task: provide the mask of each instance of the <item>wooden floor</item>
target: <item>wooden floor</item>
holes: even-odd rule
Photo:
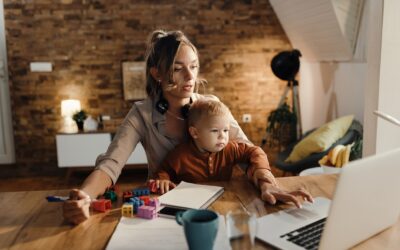
[[[63,176],[56,176],[50,177],[46,176],[32,177],[4,178],[0,177],[0,192],[23,191],[45,190],[66,189],[78,188],[89,174],[91,170],[81,171],[72,173],[68,180]],[[147,169],[124,169],[117,183],[120,184],[144,184],[147,178]],[[273,167],[272,166],[272,171],[275,176],[279,177],[283,175],[281,171]]]

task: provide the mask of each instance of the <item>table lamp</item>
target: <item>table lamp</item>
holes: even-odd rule
[[[81,110],[81,105],[79,100],[67,99],[69,100],[62,100],[61,105],[61,115],[62,115],[64,119],[63,124],[63,131],[66,133],[77,133],[78,129],[76,124],[72,118],[75,113]]]
[[[393,117],[387,114],[377,110],[376,109],[373,113],[379,117],[395,125],[400,126],[400,121]]]

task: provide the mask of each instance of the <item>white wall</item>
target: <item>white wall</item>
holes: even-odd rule
[[[398,12],[400,8],[400,0],[368,0],[364,9],[359,40],[360,44],[357,45],[355,60],[351,62],[312,63],[302,59],[300,74],[300,104],[304,131],[346,114],[354,114],[357,119],[364,123],[364,136],[363,155],[366,156],[400,147],[400,128],[373,115],[373,110],[379,110],[400,119],[400,16]]]
[[[321,125],[329,121],[344,115],[350,114],[354,114],[355,118],[363,123],[364,87],[366,76],[367,63],[322,63],[301,61],[299,90],[303,132]]]
[[[383,13],[383,0],[376,0],[374,1],[369,1],[369,19],[368,24],[369,30],[368,39],[367,60],[368,64],[367,71],[367,76],[365,88],[364,113],[364,124],[363,147],[363,155],[366,156],[376,154],[377,122],[377,117],[372,112],[377,109],[378,105],[379,82],[379,78],[381,54],[381,48]]]
[[[377,109],[400,119],[400,46],[400,17],[399,13],[400,7],[400,1],[396,0],[385,0],[383,6],[383,22],[382,29],[381,52],[380,62],[379,83],[379,91],[375,93],[378,97],[378,105]],[[382,152],[400,147],[400,127],[378,118],[376,134],[376,152]]]
[[[368,37],[369,5],[366,0],[363,10],[357,42],[352,61],[342,62],[333,61],[329,62],[317,62],[309,60],[306,57],[301,59],[299,90],[303,132],[321,125],[327,122],[344,115],[353,114],[362,124],[364,120],[364,100],[365,84],[367,76],[367,64],[366,60],[367,56]],[[292,45],[296,48],[296,43]]]

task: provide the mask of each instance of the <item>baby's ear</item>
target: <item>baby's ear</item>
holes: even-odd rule
[[[197,139],[198,137],[198,133],[196,128],[192,126],[189,127],[189,132],[191,136],[193,139]]]

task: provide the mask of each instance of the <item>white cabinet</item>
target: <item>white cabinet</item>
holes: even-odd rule
[[[56,137],[58,167],[62,168],[67,167],[86,167],[95,165],[95,161],[98,155],[106,151],[111,141],[111,133],[79,133],[77,134],[57,134]],[[126,164],[147,164],[147,160],[143,146],[139,143],[131,155]]]

